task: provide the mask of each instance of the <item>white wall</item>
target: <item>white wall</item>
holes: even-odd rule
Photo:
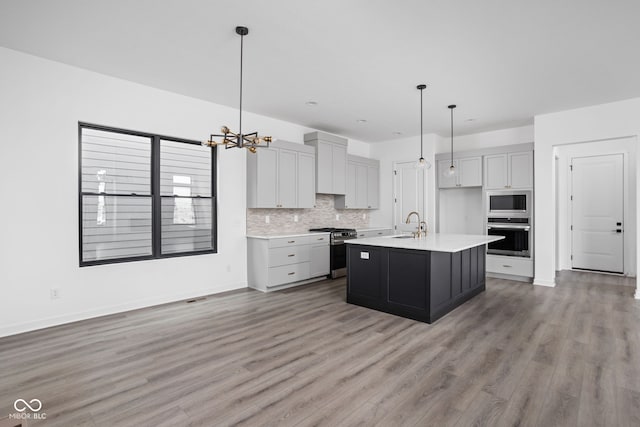
[[[535,284],[553,286],[555,281],[555,189],[554,146],[576,143],[606,140],[627,137],[636,137],[640,132],[640,97],[628,100],[544,115],[535,116],[535,152],[534,156],[535,172],[535,221],[536,225],[535,242]],[[640,210],[636,209],[636,222],[637,224]],[[636,297],[640,298],[640,291],[636,290]],[[637,182],[638,174],[636,174],[636,193],[638,188]],[[636,229],[636,241],[639,233]]]
[[[486,218],[483,201],[483,188],[475,187],[473,188],[460,188],[442,189],[438,191],[439,224],[438,233],[465,234],[486,234],[485,222]]]
[[[246,205],[245,160],[246,150],[220,150],[218,164],[218,254],[214,254],[78,268],[78,121],[199,140],[204,140],[224,124],[237,128],[237,110],[129,82],[6,49],[0,48],[0,192],[3,196],[0,212],[0,289],[3,306],[0,312],[0,336],[96,316],[243,287],[247,285],[245,226]],[[243,120],[247,127],[272,137],[302,143],[304,133],[314,130],[293,124],[247,113]],[[349,153],[368,156],[368,144],[350,140]],[[60,289],[60,299],[50,299],[50,288]]]
[[[454,133],[454,153],[457,152],[518,144],[534,142],[534,126],[526,126],[472,134],[456,136]],[[450,136],[438,137],[435,154],[446,153],[450,152]]]
[[[392,141],[370,144],[370,157],[380,160],[380,209],[372,211],[370,215],[370,226],[375,227],[393,227],[393,162],[417,161],[420,156],[420,140],[417,136]],[[436,230],[435,199],[435,176],[436,166],[434,160],[434,150],[438,136],[434,134],[423,135],[423,154],[425,159],[431,163],[431,168],[427,170],[426,199],[426,219],[429,230]]]
[[[571,263],[571,199],[571,176],[570,169],[571,159],[575,157],[585,157],[619,153],[624,154],[624,274],[631,276],[636,276],[636,153],[636,138],[623,138],[623,139],[556,146],[556,157],[558,164],[556,169],[557,193],[558,204],[556,208],[558,213],[556,217],[557,237],[556,247],[558,260],[556,266],[556,270],[571,269]]]

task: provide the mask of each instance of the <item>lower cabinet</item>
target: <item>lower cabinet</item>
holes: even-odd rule
[[[486,249],[484,245],[453,253],[351,244],[347,244],[347,302],[424,322],[431,323],[479,293],[485,289],[485,255]]]
[[[488,275],[495,275],[496,277],[500,277],[500,275],[515,276],[520,277],[525,281],[530,281],[534,274],[534,269],[533,260],[530,258],[505,256],[499,255],[492,255],[490,254],[486,256],[486,267]]]
[[[288,237],[248,237],[248,278],[250,287],[263,291],[272,291],[324,279],[330,273],[329,250],[329,233],[314,233],[313,234]]]

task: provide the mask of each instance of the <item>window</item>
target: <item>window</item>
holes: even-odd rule
[[[81,123],[79,127],[80,266],[216,252],[215,189],[215,149],[202,147],[199,142]]]

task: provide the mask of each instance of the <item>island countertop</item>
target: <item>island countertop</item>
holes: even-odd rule
[[[430,251],[454,253],[457,252],[503,239],[505,236],[472,235],[464,234],[444,234],[436,233],[434,234],[429,234],[425,237],[418,238],[406,237],[398,237],[403,235],[398,235],[357,239],[346,240],[345,243],[350,244],[396,248]]]

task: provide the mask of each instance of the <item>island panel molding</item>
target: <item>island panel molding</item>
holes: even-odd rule
[[[347,302],[365,307],[424,322],[431,323],[481,292],[485,290],[486,264],[486,244],[503,237],[488,236],[435,234],[423,239],[400,238],[396,236],[347,240]]]

